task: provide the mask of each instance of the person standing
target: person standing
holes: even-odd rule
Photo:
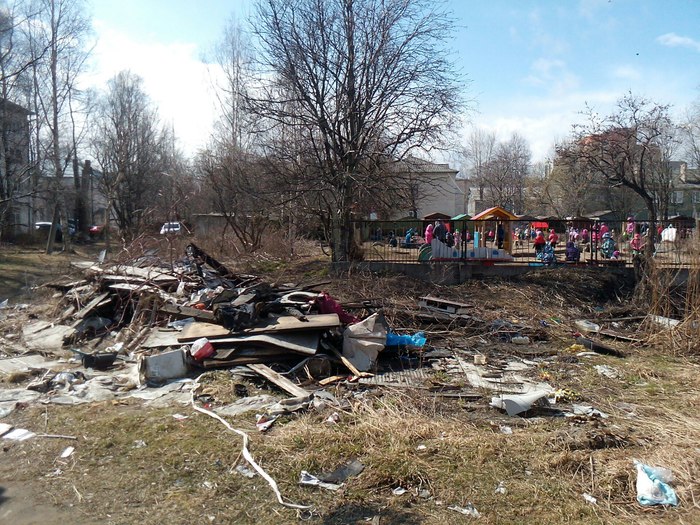
[[[541,258],[544,247],[546,243],[543,233],[539,230],[537,230],[536,235],[534,239],[534,243],[536,258]]]
[[[498,250],[503,249],[505,237],[505,230],[502,223],[498,221],[496,234],[497,246]]]
[[[430,244],[434,236],[433,231],[434,231],[434,227],[432,223],[430,223],[427,227],[426,226],[424,238],[425,236],[425,243]]]
[[[552,228],[550,231],[548,239],[549,243],[553,250],[556,249],[556,246],[559,238],[554,229]]]
[[[433,237],[439,240],[445,244],[446,238],[447,230],[443,220],[438,220],[433,230]]]

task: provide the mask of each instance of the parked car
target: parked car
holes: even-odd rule
[[[39,235],[45,239],[47,239],[51,228],[52,222],[35,222],[35,230]],[[55,233],[55,242],[62,242],[63,240],[61,225],[57,223]]]
[[[176,235],[182,233],[182,227],[180,222],[165,222],[161,228],[160,233],[161,235],[168,234],[174,234]]]
[[[103,236],[105,232],[105,224],[100,224],[98,225],[93,225],[89,230],[89,234],[91,238],[99,238]]]

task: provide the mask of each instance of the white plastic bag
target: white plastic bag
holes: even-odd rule
[[[637,499],[640,504],[645,506],[660,505],[672,505],[676,506],[678,502],[677,496],[674,490],[669,484],[674,478],[670,470],[665,468],[651,467],[636,460],[634,461],[637,471],[637,480],[636,484],[637,492]]]

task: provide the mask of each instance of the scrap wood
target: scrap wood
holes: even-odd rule
[[[419,297],[419,306],[426,309],[453,314],[464,314],[473,308],[473,305],[448,300],[431,296]]]
[[[349,360],[333,347],[329,345],[323,345],[325,349],[331,351],[335,356],[339,358],[342,363],[352,372],[355,377],[360,378],[365,378],[372,377],[375,375],[367,372],[362,372],[357,369],[350,360]]]
[[[292,352],[307,355],[315,355],[318,347],[320,335],[320,331],[314,331],[310,332],[294,332],[274,334],[257,334],[234,336],[213,340],[212,343],[217,349],[230,346],[234,348],[249,347],[253,349],[258,348],[263,349],[273,349],[280,353]]]
[[[171,315],[179,319],[191,317],[198,321],[211,322],[215,321],[213,311],[201,310],[196,308],[174,304],[165,304],[159,307],[159,312],[164,314]]]
[[[220,325],[210,323],[194,322],[184,328],[178,337],[178,342],[191,342],[202,337],[206,337],[211,340],[220,339],[236,335],[258,334],[262,333],[305,330],[309,331],[330,329],[341,325],[337,314],[307,315],[303,321],[293,316],[284,316],[268,319],[267,324],[246,329],[233,334],[227,329]]]
[[[255,461],[249,451],[248,446],[249,437],[246,433],[233,427],[221,417],[213,412],[197,406],[194,400],[194,394],[199,385],[199,381],[202,376],[200,375],[195,381],[191,393],[191,404],[194,410],[209,416],[215,419],[221,423],[230,431],[239,435],[243,438],[242,455],[255,471],[263,477],[268,483],[277,497],[277,501],[282,505],[292,508],[301,509],[308,509],[312,507],[296,504],[286,502],[282,497],[281,493],[274,479],[263,469]]]
[[[625,341],[633,343],[643,343],[643,340],[638,338],[619,333],[614,331],[605,329],[600,329],[597,333],[601,335],[615,339],[619,339]]]
[[[193,257],[201,260],[208,265],[214,269],[220,276],[225,277],[231,275],[231,272],[222,264],[205,252],[200,248],[193,243],[190,243],[187,248],[187,253]]]
[[[105,292],[100,294],[95,297],[87,304],[76,313],[75,312],[74,317],[78,320],[83,319],[86,315],[90,313],[100,305],[104,301],[110,297],[109,292]],[[72,327],[75,328],[75,326]]]
[[[103,268],[93,265],[88,270],[89,273],[103,275],[106,279],[110,276],[115,276],[119,278],[138,278],[158,284],[170,283],[179,281],[178,276],[172,273],[169,273],[160,268],[142,268],[134,266],[124,265],[115,266],[108,268]]]
[[[311,395],[311,393],[298,386],[288,379],[263,364],[248,364],[248,369],[249,368],[269,381],[273,383],[290,394],[295,397],[307,397]]]
[[[347,375],[335,375],[320,380],[319,379],[318,384],[322,386],[326,386],[330,384],[344,380],[347,378]]]

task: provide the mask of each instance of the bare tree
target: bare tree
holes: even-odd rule
[[[663,174],[661,168],[665,159],[663,146],[671,132],[673,125],[669,115],[669,106],[656,103],[629,93],[618,101],[616,111],[609,116],[601,117],[592,108],[587,108],[588,123],[574,127],[574,141],[567,147],[560,149],[559,154],[563,157],[580,163],[601,176],[612,186],[623,186],[629,188],[641,198],[647,208],[650,220],[650,237],[646,245],[646,254],[650,259],[654,250],[654,235],[659,212],[655,194],[659,189]]]
[[[683,140],[683,150],[690,166],[696,168],[700,168],[700,97],[688,110],[680,126],[681,132],[681,136]]]
[[[34,109],[39,122],[37,136],[37,156],[43,169],[43,158],[50,162],[53,184],[51,195],[53,211],[52,224],[47,245],[47,254],[52,251],[57,227],[62,210],[63,185],[62,181],[67,168],[74,156],[74,150],[77,145],[72,139],[71,125],[76,123],[71,118],[70,97],[77,91],[77,82],[88,56],[84,43],[91,30],[91,24],[81,0],[37,0],[37,17],[27,28],[33,54],[41,51],[44,44],[48,50],[44,59],[35,61],[33,85],[35,90]]]
[[[27,152],[29,148],[29,126],[27,120],[29,112],[21,105],[26,103],[28,72],[47,51],[47,45],[40,49],[36,55],[32,54],[26,32],[21,30],[31,24],[37,12],[24,10],[20,3],[0,6],[0,232],[5,231],[13,212],[22,200],[32,196],[35,192],[30,180],[33,167]]]
[[[216,67],[214,74],[217,100],[221,116],[216,128],[214,138],[216,143],[227,144],[241,150],[246,150],[249,145],[250,133],[253,123],[245,107],[245,100],[246,94],[250,88],[250,80],[253,54],[250,42],[237,18],[233,17],[228,20],[221,37],[214,50],[213,56]]]
[[[515,132],[508,141],[498,143],[491,159],[482,168],[482,179],[494,206],[500,206],[516,213],[522,213],[524,208],[524,192],[525,180],[529,172],[531,156],[529,145],[525,139]]]
[[[462,158],[464,165],[464,173],[467,174],[468,178],[475,183],[479,201],[485,201],[485,196],[484,191],[487,185],[485,175],[485,167],[492,162],[497,142],[495,133],[486,131],[478,128],[473,128],[467,138],[466,143],[462,150]]]
[[[289,141],[293,151],[283,157],[289,166],[300,165],[294,173],[303,177],[305,190],[313,192],[322,220],[328,223],[332,232],[333,261],[351,260],[351,221],[354,208],[379,188],[386,190],[391,182],[380,182],[386,164],[405,157],[410,151],[435,147],[453,124],[461,103],[459,80],[446,48],[454,29],[453,21],[440,5],[424,0],[260,0],[257,4],[257,15],[252,25],[260,46],[256,59],[261,74],[249,100],[252,111],[272,127],[291,129],[298,140]]]
[[[104,173],[100,181],[101,189],[108,198],[106,217],[108,223],[113,212],[122,238],[129,239],[138,235],[153,217],[157,198],[163,187],[171,183],[165,171],[169,166],[163,159],[169,147],[168,135],[160,132],[157,114],[143,89],[141,78],[128,71],[123,71],[108,82],[108,89],[100,108],[93,141],[94,155]],[[109,236],[109,225],[106,229]]]
[[[577,157],[559,156],[555,160],[553,166],[544,183],[546,196],[556,215],[561,217],[570,216],[584,216],[586,211],[586,205],[589,197],[600,177],[590,167],[587,162]],[[561,151],[566,148],[563,143],[556,146],[557,150]]]

